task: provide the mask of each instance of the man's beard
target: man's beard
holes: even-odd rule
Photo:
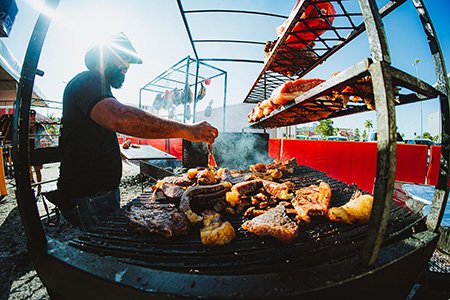
[[[106,67],[105,72],[105,77],[112,87],[117,89],[121,87],[122,87],[123,83],[125,79],[125,75],[122,71],[122,69],[118,67],[114,64],[110,64]]]

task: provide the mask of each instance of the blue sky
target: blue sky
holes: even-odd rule
[[[128,35],[145,62],[141,65],[133,65],[129,71],[123,88],[114,92],[121,102],[137,104],[141,87],[182,58],[193,53],[175,0],[98,0],[94,1],[82,0],[73,1],[61,0],[48,34],[41,57],[39,68],[45,71],[45,76],[36,81],[48,99],[60,101],[65,84],[77,73],[84,70],[83,56],[88,46],[106,34],[123,31]],[[436,82],[431,57],[419,19],[411,1],[407,1],[404,5],[384,19],[393,65],[411,74],[415,74],[413,63],[416,58],[420,58],[419,69],[420,77],[430,83]],[[276,39],[274,28],[284,21],[278,18],[231,14],[188,15],[194,39],[216,38],[261,41]],[[43,0],[17,0],[19,11],[10,37],[3,40],[21,64],[29,38]],[[295,0],[184,0],[185,9],[229,9],[252,10],[288,15],[295,4]],[[258,64],[248,64],[215,62],[210,63],[228,72],[228,87],[227,104],[241,104],[262,66]],[[305,77],[329,78],[333,72],[342,70],[369,56],[367,37],[363,34]],[[420,111],[423,111],[423,130],[428,131],[428,114],[438,110],[437,100],[430,100],[420,104],[405,105],[397,108],[397,124],[401,133],[405,133],[407,138],[413,137],[414,132],[420,133]],[[450,64],[450,36],[448,21],[450,14],[450,0],[427,0],[426,4],[436,29],[446,62]],[[219,57],[248,58],[262,60],[264,56],[262,46],[248,45],[228,45],[221,44],[214,46],[200,44],[197,48],[200,58]],[[363,129],[364,120],[370,119],[376,124],[374,111],[333,120],[337,127]],[[213,80],[204,102],[199,103],[199,110],[203,109],[211,99],[215,107],[222,106],[223,84],[221,80]],[[151,104],[155,95],[151,93],[144,93],[143,103]]]

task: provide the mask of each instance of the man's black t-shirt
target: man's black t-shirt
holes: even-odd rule
[[[101,100],[109,97],[113,97],[110,85],[98,71],[86,71],[79,74],[69,82],[65,89],[63,99],[63,110],[62,127],[59,145],[61,152],[60,176],[57,187],[69,197],[82,197],[94,194],[98,192],[111,190],[119,187],[122,171],[122,167],[119,147],[116,133],[97,124],[90,117],[91,109]]]

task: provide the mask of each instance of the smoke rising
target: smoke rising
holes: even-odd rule
[[[219,167],[225,167],[231,169],[247,169],[251,164],[260,163],[269,163],[272,161],[268,155],[268,141],[269,135],[262,133],[239,133],[221,132],[213,145],[213,150],[216,161]]]

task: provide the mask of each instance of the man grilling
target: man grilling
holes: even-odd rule
[[[62,213],[69,222],[83,229],[88,229],[97,218],[118,210],[120,203],[119,184],[121,179],[122,169],[121,155],[116,132],[141,138],[155,139],[162,138],[181,138],[195,142],[213,143],[219,131],[206,122],[195,124],[185,124],[161,118],[139,109],[121,104],[112,94],[111,87],[117,89],[121,87],[130,64],[139,64],[143,63],[125,34],[121,33],[111,36],[107,43],[95,45],[88,50],[85,56],[85,64],[88,70],[76,75],[67,85],[64,92],[63,101],[62,127],[60,141],[61,158],[60,175],[58,182],[58,189],[63,196],[63,201],[58,205]]]

